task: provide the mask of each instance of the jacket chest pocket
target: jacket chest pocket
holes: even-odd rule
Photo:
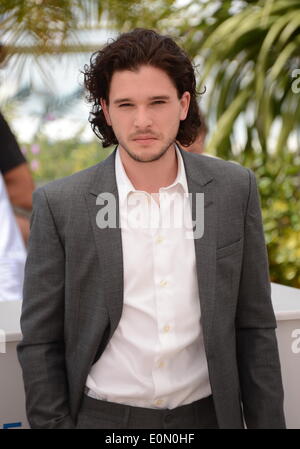
[[[233,255],[242,251],[243,245],[243,238],[240,238],[240,239],[230,244],[225,246],[226,247],[217,248],[216,253],[216,258],[217,260],[223,258],[223,257],[227,257]]]

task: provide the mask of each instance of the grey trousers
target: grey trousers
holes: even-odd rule
[[[104,401],[92,398],[84,395],[78,417],[76,428],[81,429],[179,429],[214,429],[218,428],[217,420],[212,396],[172,409],[154,409],[138,407]]]

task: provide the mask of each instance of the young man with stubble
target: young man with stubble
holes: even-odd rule
[[[252,171],[237,164],[183,151],[176,141],[186,146],[193,144],[201,125],[196,98],[196,84],[193,66],[188,56],[171,38],[146,29],[136,29],[119,37],[94,54],[84,73],[89,100],[92,104],[91,125],[104,146],[117,145],[111,155],[101,163],[63,179],[54,181],[36,190],[25,274],[24,300],[21,320],[23,339],[18,346],[18,355],[23,371],[28,419],[33,428],[177,429],[234,428],[284,428],[283,391],[279,357],[275,333],[276,323],[271,303],[268,264],[256,180]],[[184,220],[174,220],[173,208],[179,216],[183,210]]]

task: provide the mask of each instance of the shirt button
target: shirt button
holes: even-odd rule
[[[157,406],[161,406],[163,404],[163,400],[159,399],[155,401],[155,405]]]
[[[156,239],[156,243],[159,244],[163,242],[165,240],[160,236],[159,235]]]
[[[170,326],[169,325],[165,325],[163,329],[164,333],[168,333],[170,330]]]

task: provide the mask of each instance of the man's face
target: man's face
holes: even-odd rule
[[[179,100],[177,90],[169,77],[163,70],[150,66],[142,66],[136,71],[127,70],[114,72],[111,81],[109,96],[109,105],[101,98],[101,103],[107,123],[112,127],[121,148],[133,159],[140,162],[149,162],[159,159],[172,147],[178,132],[180,121],[186,119],[191,95],[186,91]]]

